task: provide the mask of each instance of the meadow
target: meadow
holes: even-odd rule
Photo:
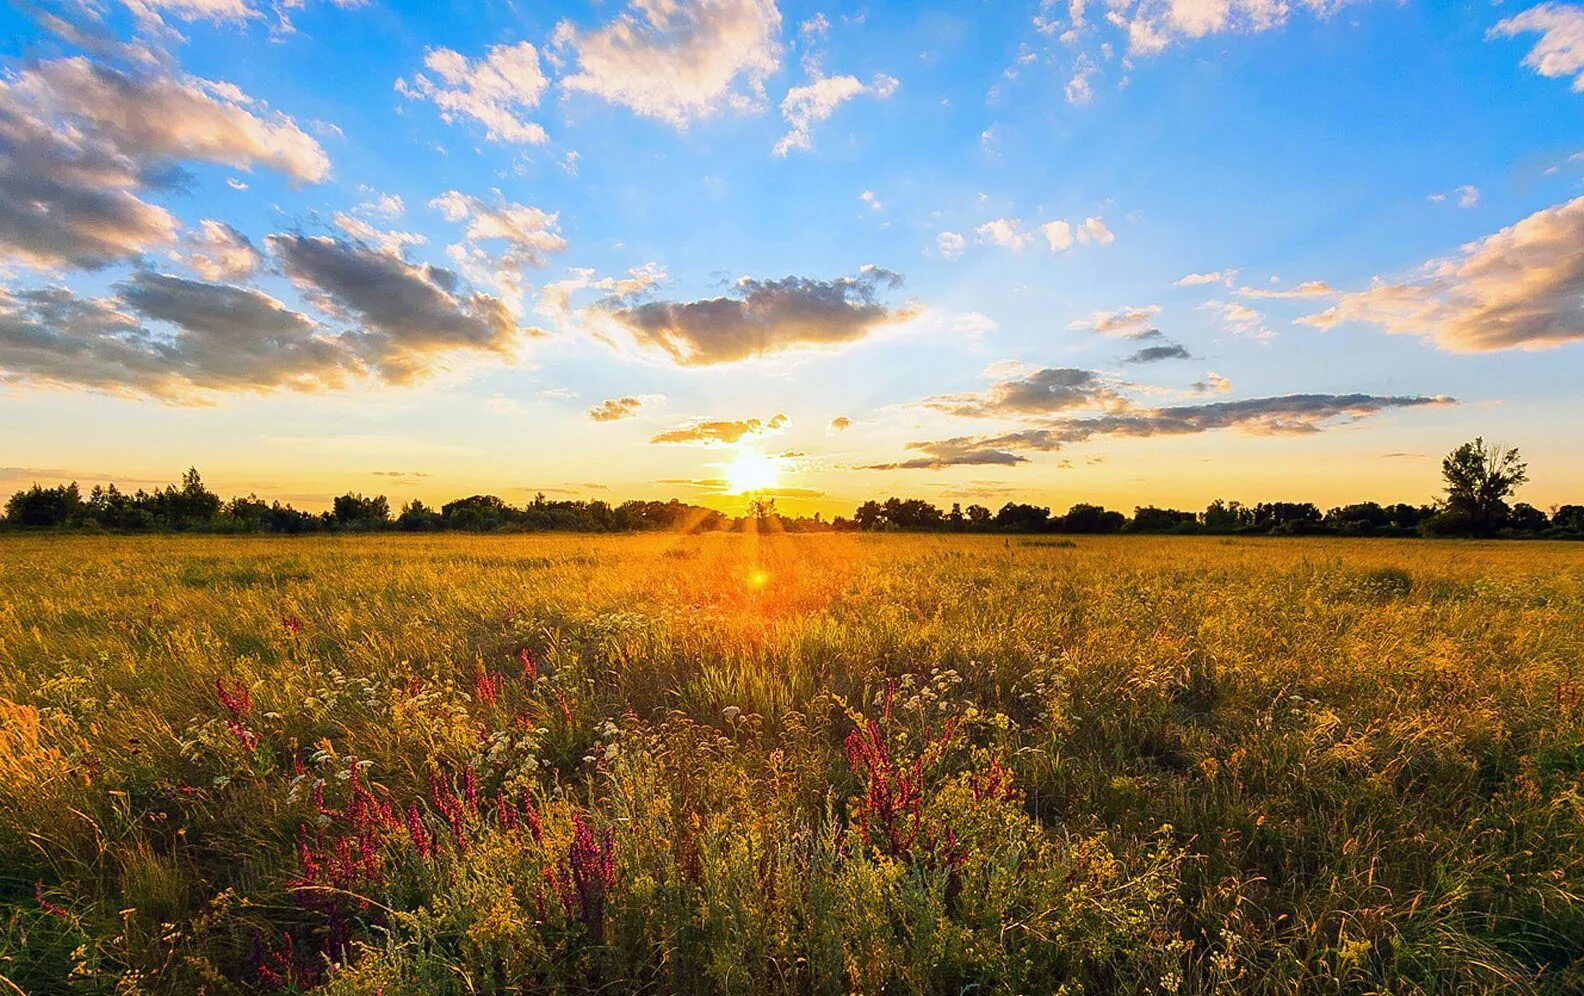
[[[626,536],[0,537],[0,992],[667,993],[1570,993],[1584,988],[1584,544],[1322,539],[719,534]]]

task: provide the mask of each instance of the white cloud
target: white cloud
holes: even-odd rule
[[[1522,62],[1546,78],[1574,77],[1571,89],[1584,94],[1584,7],[1557,3],[1543,3],[1496,24],[1488,33],[1491,38],[1514,37],[1520,34],[1539,33],[1540,37]]]
[[[1202,307],[1218,312],[1230,331],[1237,335],[1264,341],[1275,338],[1275,333],[1265,326],[1263,313],[1246,305],[1236,302],[1210,301]]]
[[[260,253],[244,235],[228,224],[207,219],[201,222],[198,232],[187,237],[185,254],[173,252],[171,257],[182,262],[207,280],[217,282],[242,279],[254,273],[262,261]]]
[[[1476,187],[1472,185],[1464,185],[1459,187],[1457,191],[1459,195],[1459,206],[1465,208],[1471,208],[1477,206],[1480,200],[1480,190]]]
[[[332,218],[337,227],[354,239],[394,256],[401,256],[407,246],[424,245],[428,239],[417,233],[381,229],[360,218],[344,212],[336,212]]]
[[[967,241],[961,234],[950,231],[945,231],[937,235],[936,242],[937,251],[946,259],[954,259],[960,256],[966,247]]]
[[[1061,219],[1047,222],[1030,231],[1020,219],[1012,218],[995,219],[979,226],[975,231],[980,242],[1020,251],[1034,244],[1038,238],[1043,238],[1051,252],[1066,252],[1076,243],[1108,245],[1115,241],[1115,237],[1099,217],[1090,217],[1074,224]]]
[[[258,165],[277,170],[294,181],[315,182],[328,176],[331,163],[321,147],[294,122],[228,84],[154,73],[132,75],[78,57],[36,63],[0,82],[0,259],[45,269],[63,265],[94,267],[135,257],[148,248],[173,241],[180,226],[170,211],[142,199],[148,190],[169,187],[170,166],[184,162],[206,162],[246,170]]]
[[[1022,222],[1016,219],[1000,218],[982,224],[975,230],[980,242],[1020,251],[1032,244],[1033,236],[1023,228]]]
[[[1235,276],[1236,270],[1223,270],[1217,271],[1190,273],[1174,282],[1174,286],[1182,287],[1197,286],[1218,283],[1230,283]]]
[[[1295,7],[1318,17],[1330,17],[1343,7],[1362,0],[1110,0],[1106,21],[1127,34],[1130,55],[1141,56],[1158,54],[1177,41],[1197,39],[1221,33],[1256,33],[1284,26]]]
[[[1153,323],[1162,310],[1158,305],[1128,306],[1112,311],[1095,311],[1089,319],[1075,320],[1068,325],[1071,329],[1087,330],[1114,337],[1130,339],[1142,339],[1159,337],[1161,333]]]
[[[590,94],[681,129],[693,120],[714,115],[725,108],[750,109],[764,105],[764,81],[779,68],[781,15],[774,0],[631,0],[628,10],[600,29],[583,33],[566,20],[557,25],[553,44],[557,51],[569,51],[577,61],[577,71],[561,80],[566,89]]]
[[[840,105],[857,96],[867,94],[881,100],[887,99],[895,93],[899,82],[894,78],[878,73],[867,86],[851,75],[817,77],[806,85],[791,88],[781,103],[782,114],[790,129],[773,148],[774,155],[785,156],[791,149],[809,149],[812,145],[811,128],[816,123],[828,119]]]
[[[873,211],[882,211],[884,206],[873,191],[867,190],[860,193],[858,199],[870,207]]]
[[[439,78],[439,83],[423,73],[415,73],[411,82],[399,78],[394,86],[405,98],[430,100],[439,107],[442,119],[451,124],[459,117],[471,117],[485,126],[489,141],[530,144],[541,144],[549,140],[543,127],[523,116],[536,108],[549,84],[541,68],[537,49],[528,42],[490,47],[483,59],[474,61],[449,48],[430,49],[425,56],[425,67]]]
[[[500,240],[529,253],[536,266],[543,266],[545,255],[565,250],[567,241],[558,232],[558,213],[507,201],[497,190],[495,205],[452,189],[431,200],[430,206],[439,210],[449,222],[468,221],[465,237],[474,242]]]
[[[1515,348],[1533,350],[1584,340],[1584,196],[1563,204],[1541,210],[1498,232],[1463,246],[1459,255],[1426,262],[1418,279],[1396,282],[1378,281],[1370,289],[1345,295],[1335,306],[1301,321],[1326,330],[1350,322],[1377,324],[1390,333],[1420,335],[1451,352],[1480,352]]]
[[[1083,222],[1078,234],[1079,241],[1085,242],[1092,241],[1101,245],[1109,245],[1115,241],[1115,236],[1099,217],[1088,217]]]
[[[1065,221],[1057,220],[1043,224],[1039,228],[1040,234],[1044,236],[1052,252],[1066,251],[1072,246],[1074,237],[1071,226]]]
[[[1263,288],[1241,287],[1237,292],[1239,296],[1260,299],[1295,299],[1316,298],[1332,296],[1338,292],[1324,281],[1314,280],[1300,283],[1289,288]]]

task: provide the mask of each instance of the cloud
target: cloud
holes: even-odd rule
[[[942,257],[949,260],[959,257],[966,247],[966,240],[960,233],[945,231],[939,234],[936,239],[936,247]]]
[[[1089,217],[1080,222],[1070,222],[1060,219],[1044,223],[1031,230],[1018,218],[999,218],[981,225],[975,230],[980,242],[1020,251],[1042,238],[1051,252],[1066,252],[1076,243],[1107,245],[1115,242],[1115,236],[1099,217]]]
[[[706,446],[735,444],[749,437],[759,437],[778,432],[789,422],[786,416],[778,413],[766,421],[755,418],[737,420],[694,420],[661,432],[650,438],[653,444],[701,445]]]
[[[1071,368],[1048,368],[1023,373],[997,382],[983,392],[931,396],[923,402],[926,407],[960,417],[1022,417],[1101,405],[1115,401],[1117,397],[1112,387],[1093,371]]]
[[[171,257],[181,262],[205,279],[214,282],[242,279],[252,275],[262,263],[262,256],[246,236],[231,226],[222,222],[207,219],[202,221],[197,233],[190,233],[184,241],[185,253],[173,252]]]
[[[1584,339],[1584,196],[1535,213],[1498,232],[1463,246],[1459,255],[1427,262],[1418,279],[1396,282],[1378,281],[1370,289],[1344,295],[1332,308],[1299,320],[1324,330],[1352,322],[1380,325],[1387,333],[1420,335],[1451,352],[1479,352],[1518,348],[1532,351]]]
[[[488,141],[525,144],[543,144],[549,139],[543,127],[525,116],[536,109],[548,85],[535,47],[528,42],[491,46],[482,60],[472,60],[449,48],[428,49],[423,64],[440,82],[423,73],[415,73],[411,82],[398,78],[394,88],[405,98],[431,100],[440,110],[442,120],[451,124],[460,117],[472,118],[485,126]]]
[[[1125,359],[1126,363],[1142,364],[1179,359],[1185,360],[1193,358],[1189,351],[1184,347],[1178,344],[1169,344],[1142,348]]]
[[[152,73],[134,75],[77,57],[38,63],[0,83],[0,232],[0,259],[38,268],[69,266],[95,268],[140,255],[146,248],[174,241],[179,224],[168,211],[141,198],[146,190],[174,186],[181,174],[174,168],[181,162],[207,162],[246,170],[258,165],[279,171],[294,181],[315,182],[328,176],[330,163],[320,146],[288,117],[272,113],[231,85]]]
[[[1355,0],[1230,0],[1112,0],[1105,20],[1126,32],[1130,53],[1135,56],[1157,55],[1175,42],[1223,33],[1253,34],[1277,28],[1285,24],[1293,7],[1302,8],[1319,17],[1328,17]]]
[[[608,399],[588,409],[587,414],[590,419],[597,422],[605,422],[616,421],[636,416],[646,407],[650,407],[662,400],[663,396],[648,395],[650,396],[626,396],[618,398]]]
[[[1275,333],[1264,325],[1264,315],[1258,310],[1237,302],[1209,301],[1203,307],[1218,312],[1230,331],[1234,334],[1261,340],[1268,340],[1275,337]]]
[[[781,104],[781,112],[790,129],[777,143],[772,150],[776,156],[784,156],[793,149],[808,149],[812,147],[811,127],[816,123],[828,119],[842,103],[861,95],[869,95],[881,100],[890,99],[899,85],[895,78],[878,73],[867,86],[851,75],[817,77],[806,85],[790,88]]]
[[[360,374],[363,366],[339,338],[324,335],[316,322],[258,290],[222,284],[202,282],[140,270],[117,288],[124,306],[146,319],[168,323],[180,330],[173,343],[172,370],[194,387],[219,390],[291,387],[302,390],[340,386],[350,374]]]
[[[778,280],[738,279],[734,296],[687,302],[659,301],[603,310],[603,314],[642,347],[661,351],[678,364],[692,366],[727,363],[804,348],[835,347],[855,342],[879,330],[915,317],[916,308],[891,308],[880,301],[880,291],[899,287],[901,277],[879,267],[865,267],[858,276],[821,280],[791,276]]]
[[[261,12],[245,0],[123,0],[124,4],[140,24],[149,30],[164,27],[164,16],[187,22],[204,20],[216,23],[238,23],[263,16]],[[290,23],[286,18],[286,10],[303,6],[306,0],[281,0],[278,4],[272,6],[272,12],[279,20],[279,27],[289,31]],[[365,5],[369,0],[330,0],[333,5],[340,8],[357,8]]]
[[[867,205],[873,210],[877,212],[883,210],[883,205],[876,194],[870,190],[866,190],[861,192],[858,199]]]
[[[361,360],[341,338],[327,335],[312,319],[255,290],[141,271],[116,287],[120,298],[88,298],[61,287],[12,292],[0,290],[0,380],[81,388],[190,401],[212,391],[331,388],[363,373]],[[154,332],[143,321],[165,324],[172,332]]]
[[[1509,38],[1524,34],[1537,33],[1541,35],[1522,63],[1547,78],[1574,77],[1572,87],[1573,91],[1584,93],[1584,7],[1554,3],[1543,3],[1497,23],[1488,33],[1489,38]]]
[[[1115,240],[1115,236],[1099,217],[1086,217],[1078,231],[1078,238],[1080,242],[1087,242],[1092,241],[1097,244],[1104,245],[1112,244]]]
[[[853,422],[849,417],[843,416],[839,416],[830,420],[827,429],[827,434],[834,435],[844,432],[852,426]]]
[[[1227,378],[1214,372],[1207,372],[1204,379],[1193,384],[1192,389],[1197,393],[1203,394],[1216,393],[1230,393],[1233,388],[1232,382]]]
[[[473,242],[504,241],[520,252],[521,258],[531,266],[544,267],[546,255],[563,251],[568,243],[558,231],[558,213],[508,201],[497,191],[494,205],[452,189],[431,200],[430,206],[440,210],[447,220],[453,222],[467,220],[465,237]]]
[[[1077,330],[1087,330],[1114,337],[1134,340],[1156,338],[1163,335],[1153,322],[1162,309],[1158,305],[1128,306],[1109,312],[1096,310],[1090,318],[1071,322],[1068,327]]]
[[[601,29],[582,33],[567,20],[557,25],[553,44],[557,51],[569,51],[577,62],[577,71],[561,79],[563,88],[587,93],[682,129],[694,120],[711,116],[726,108],[748,110],[764,105],[764,81],[779,68],[781,15],[774,0],[632,0],[627,11]]]
[[[362,219],[345,212],[337,212],[332,216],[336,226],[356,241],[373,247],[387,254],[401,256],[407,247],[426,244],[427,240],[422,234],[392,230],[383,230]]]
[[[1028,458],[987,443],[985,437],[955,437],[947,440],[907,443],[905,448],[924,455],[895,462],[865,465],[855,468],[865,470],[942,469],[955,466],[1013,466],[1028,462]]]
[[[1235,276],[1236,270],[1222,270],[1200,273],[1190,273],[1174,282],[1174,286],[1182,287],[1197,286],[1218,283],[1230,283]]]
[[[1286,396],[1157,408],[1136,408],[1092,417],[1054,419],[1042,426],[996,435],[954,437],[948,440],[907,443],[906,448],[924,455],[897,462],[871,465],[858,469],[937,469],[965,465],[1015,465],[1028,462],[1026,453],[1058,451],[1065,446],[1098,437],[1146,437],[1192,435],[1229,428],[1257,435],[1304,435],[1355,422],[1390,410],[1453,405],[1457,402],[1447,397],[1399,397],[1364,395],[1295,394]]]
[[[980,242],[1020,251],[1032,244],[1034,236],[1025,230],[1020,220],[1007,218],[998,218],[981,225],[975,230]]]
[[[499,300],[483,293],[463,291],[454,272],[426,264],[416,265],[371,247],[332,237],[274,234],[265,243],[290,280],[327,312],[361,327],[351,335],[387,380],[401,383],[426,374],[438,358],[464,352],[505,354],[518,342],[520,334],[507,307]]]
[[[1262,288],[1242,287],[1237,290],[1238,296],[1260,299],[1301,299],[1333,296],[1339,292],[1323,281],[1315,280],[1301,283],[1289,288]]]

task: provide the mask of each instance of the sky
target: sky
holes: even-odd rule
[[[590,3],[345,0],[12,0],[0,22],[0,491],[41,483],[163,485],[193,464],[222,495],[252,492],[316,509],[347,490],[436,503],[470,493],[588,499],[671,498],[740,512],[750,492],[773,496],[785,513],[848,514],[862,500],[902,494],[937,502],[1204,506],[1210,499],[1425,502],[1437,492],[1440,455],[1476,435],[1520,447],[1532,478],[1519,497],[1540,507],[1584,500],[1584,4],[1514,0],[964,0],[854,4],[765,0],[606,0]]]

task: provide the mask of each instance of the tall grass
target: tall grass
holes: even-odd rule
[[[983,537],[715,535],[695,537],[3,537],[0,550],[0,992],[508,992],[931,993],[963,992],[1562,993],[1584,989],[1584,549],[1557,544],[1101,537],[1053,547]]]

